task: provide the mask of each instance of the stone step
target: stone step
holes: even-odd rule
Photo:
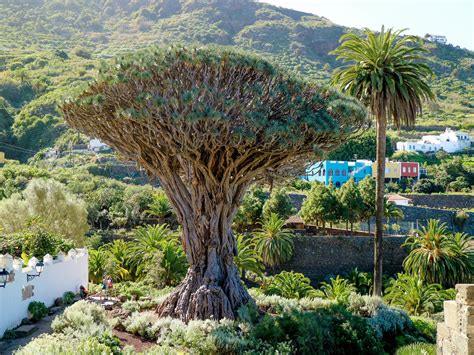
[[[17,337],[25,337],[31,334],[37,330],[38,330],[38,327],[35,325],[24,325],[15,329],[15,334],[16,332]]]

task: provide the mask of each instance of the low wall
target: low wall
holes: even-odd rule
[[[402,194],[404,196],[408,198],[412,199],[414,206],[424,206],[434,208],[439,208],[464,209],[472,209],[474,206],[474,194],[468,194],[464,195],[456,194]]]
[[[313,284],[326,280],[338,274],[345,274],[357,267],[359,271],[373,271],[373,237],[325,236],[296,236],[294,245],[295,249],[293,259],[289,262],[284,264],[277,272],[284,270],[299,272],[310,278]],[[383,267],[384,273],[393,274],[402,271],[402,263],[407,254],[405,250],[401,246],[405,239],[401,237],[384,237],[382,245],[383,247]]]
[[[44,271],[39,276],[27,282],[27,274],[36,274],[36,271],[30,267],[22,268],[21,264],[13,264],[7,265],[7,269],[10,273],[10,278],[5,287],[0,289],[0,339],[7,329],[11,329],[19,325],[23,319],[28,316],[28,305],[33,301],[39,301],[45,303],[47,307],[53,305],[55,299],[62,296],[65,292],[69,291],[78,292],[81,285],[87,287],[88,281],[88,255],[86,249],[79,249],[70,251],[67,256],[61,254],[54,260],[49,256],[45,256],[44,261]]]

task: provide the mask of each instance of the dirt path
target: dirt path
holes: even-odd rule
[[[61,314],[62,310],[55,314],[46,317],[34,325],[38,328],[36,331],[25,337],[4,341],[0,341],[0,354],[3,355],[12,354],[16,350],[30,342],[34,338],[39,336],[39,335],[47,333],[48,334],[52,333],[51,324],[55,317]]]

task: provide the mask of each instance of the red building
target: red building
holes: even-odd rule
[[[418,179],[419,177],[420,170],[419,169],[419,163],[415,162],[401,162],[401,177],[404,178],[413,178]]]

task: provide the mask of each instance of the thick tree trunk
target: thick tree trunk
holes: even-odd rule
[[[197,196],[192,193],[191,215],[188,215],[189,211],[180,210],[180,205],[175,202],[183,229],[182,240],[190,266],[185,278],[172,293],[157,309],[157,313],[163,317],[170,316],[187,322],[194,319],[235,319],[236,314],[239,307],[249,302],[251,298],[243,284],[233,260],[237,252],[235,239],[231,230],[231,223],[237,207],[236,202],[221,200],[215,196],[210,193],[205,196],[201,193]]]
[[[385,117],[381,117],[377,119],[377,129],[376,166],[377,171],[376,186],[376,213],[375,218],[376,222],[374,244],[374,279],[373,296],[381,296],[382,292],[382,248],[383,226],[384,198],[385,165],[386,147],[386,131],[387,123]]]

